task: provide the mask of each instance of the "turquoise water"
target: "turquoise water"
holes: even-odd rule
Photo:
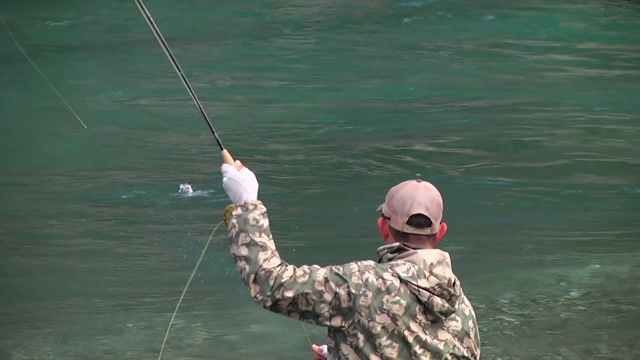
[[[389,187],[412,176],[428,179],[442,190],[449,232],[442,242],[476,310],[481,331],[483,359],[639,359],[640,233],[640,5],[629,1],[518,2],[476,1],[281,1],[150,1],[145,2],[187,75],[227,148],[257,174],[280,254],[291,263],[328,265],[373,258],[379,244],[375,211]],[[208,237],[228,202],[221,186],[219,153],[208,129],[133,1],[35,3],[4,0],[0,12],[23,48],[89,127],[85,130],[18,49],[6,31],[0,32],[0,190],[0,359],[156,359],[176,303]],[[266,312],[253,304],[234,269],[223,230],[218,231],[185,298],[170,333],[162,359],[312,359],[308,341],[298,322]],[[307,326],[312,342],[322,343],[325,330]],[[189,197],[178,189],[187,182],[196,192]]]

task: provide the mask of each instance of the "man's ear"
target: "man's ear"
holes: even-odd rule
[[[379,217],[378,218],[378,230],[380,231],[380,235],[383,239],[389,236],[389,229],[387,226],[387,220],[381,216]]]
[[[434,245],[436,244],[443,238],[447,231],[448,227],[445,221],[441,222],[439,230],[434,240]]]
[[[385,243],[391,238],[388,223],[386,219],[384,217],[380,216],[377,221],[378,228],[380,233],[381,237]]]

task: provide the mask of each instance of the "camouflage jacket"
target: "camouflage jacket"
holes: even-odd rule
[[[270,231],[266,208],[258,199],[235,207],[229,223],[232,255],[242,279],[254,300],[265,309],[302,321],[328,327],[328,346],[330,359],[416,359],[431,360],[458,359],[477,360],[480,356],[480,340],[473,307],[464,294],[459,281],[452,271],[449,255],[441,250],[413,249],[401,243],[379,247],[377,261],[359,261],[337,266],[295,266],[287,263],[280,258]]]

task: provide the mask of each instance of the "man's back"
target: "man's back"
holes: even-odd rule
[[[362,285],[355,299],[356,312],[349,323],[344,328],[329,328],[329,354],[332,359],[479,359],[479,335],[474,310],[462,290],[459,281],[452,272],[449,254],[440,250],[414,250],[401,243],[380,248],[380,263],[369,261],[357,262],[357,273],[350,272],[352,287],[357,288],[357,283]]]

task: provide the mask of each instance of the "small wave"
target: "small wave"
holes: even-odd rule
[[[142,194],[146,194],[146,191],[139,190],[135,190],[128,194],[123,195],[120,197],[125,198],[131,198]]]
[[[46,24],[48,24],[50,26],[56,26],[67,25],[71,22],[67,21],[57,22],[51,21],[47,21]]]
[[[420,7],[424,6],[426,2],[424,1],[411,0],[403,2],[402,2],[398,5],[401,7]]]

